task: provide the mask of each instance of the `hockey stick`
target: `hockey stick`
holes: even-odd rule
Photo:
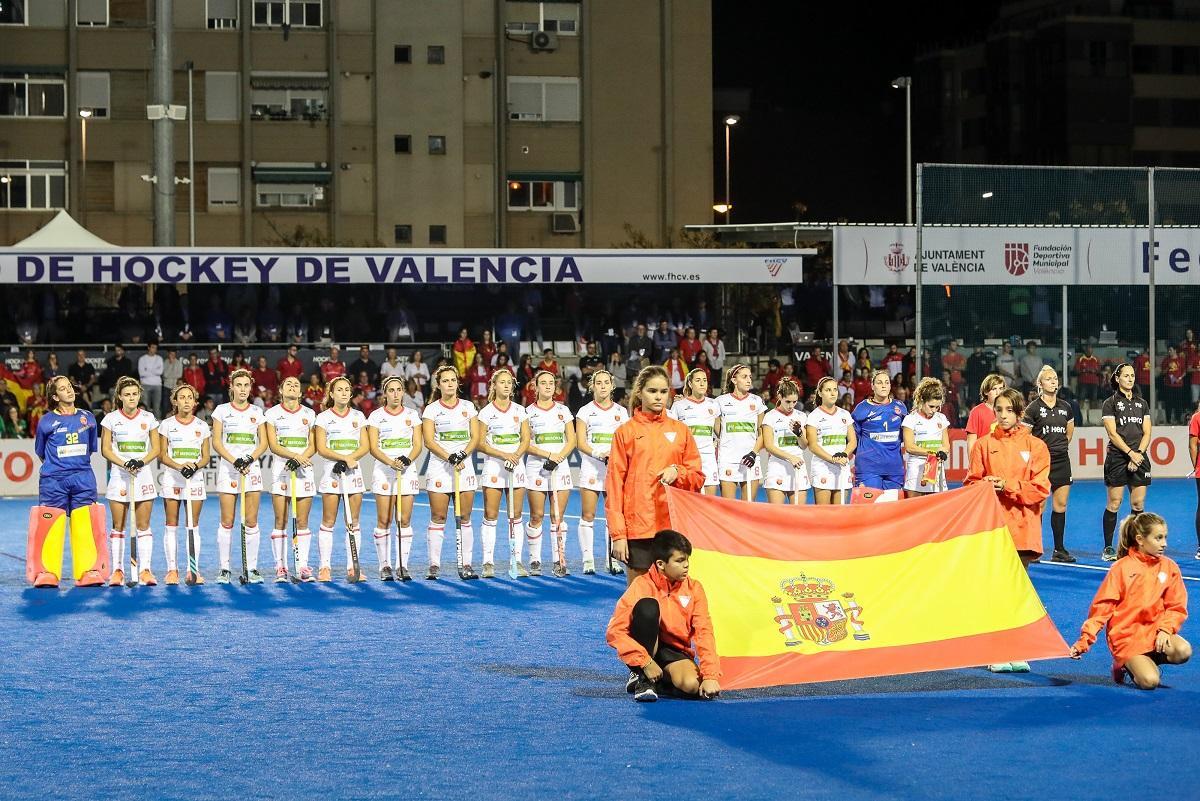
[[[130,570],[125,585],[128,589],[139,585],[139,567],[138,562],[134,499],[135,495],[135,480],[132,473],[129,478],[129,484],[130,500],[127,506],[128,521],[126,527],[128,531]]]
[[[559,566],[565,575],[567,571],[567,558],[565,552],[565,527],[559,513],[559,505],[556,490],[553,485],[554,470],[549,475],[551,510],[551,523],[558,549],[559,557]]]
[[[350,499],[348,491],[348,476],[349,470],[341,474],[341,484],[344,509],[344,520],[346,527],[353,569],[354,583],[362,582],[362,576],[356,539],[353,528],[354,523],[350,506]]]
[[[464,579],[464,556],[462,548],[462,522],[459,516],[460,512],[460,485],[459,472],[456,465],[451,465],[451,470],[453,474],[453,518],[455,522],[456,550],[457,571],[460,579]]]
[[[800,497],[799,479],[800,467],[795,465],[793,473],[793,506],[799,505]]]
[[[393,484],[393,497],[392,512],[395,517],[397,546],[394,576],[396,580],[400,580],[401,569],[404,569],[402,548],[401,517],[401,508],[400,483],[402,479],[404,468],[399,468],[395,473]],[[391,551],[389,542],[387,546],[387,551],[390,559]],[[391,524],[389,520],[388,527],[389,533]]]
[[[188,573],[184,582],[189,585],[194,585],[199,574],[198,563],[198,556],[196,552],[194,515],[188,486],[189,480],[185,479],[183,494],[184,498],[182,502],[185,506],[185,521],[187,528]]]
[[[507,517],[508,521],[510,554],[508,575],[510,579],[516,579],[518,575],[518,558],[514,519],[515,473],[516,465],[510,473],[506,495],[507,504]]]
[[[240,538],[242,562],[242,569],[239,580],[242,585],[246,585],[249,581],[248,554],[245,501],[245,475],[241,474],[239,480],[239,508],[240,530]]]
[[[291,541],[293,553],[294,570],[290,576],[292,583],[300,583],[300,559],[298,543],[297,499],[296,486],[297,476],[296,471],[290,471],[290,491]],[[287,564],[286,545],[284,551],[284,565],[286,570]]]

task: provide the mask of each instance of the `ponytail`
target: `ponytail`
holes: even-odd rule
[[[1137,535],[1148,537],[1152,532],[1154,528],[1159,526],[1166,527],[1166,522],[1161,516],[1150,512],[1134,512],[1125,518],[1121,524],[1117,555],[1121,557],[1126,556],[1130,549],[1137,546]]]

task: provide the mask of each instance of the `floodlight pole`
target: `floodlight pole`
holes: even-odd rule
[[[1155,168],[1151,167],[1148,170],[1148,290],[1148,346],[1149,360],[1148,369],[1150,374],[1149,389],[1149,412],[1152,422],[1157,422],[1156,361],[1156,324],[1155,247],[1155,227],[1156,209],[1154,184]]]

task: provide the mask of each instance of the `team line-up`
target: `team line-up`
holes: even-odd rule
[[[230,374],[230,400],[213,411],[211,427],[195,415],[200,393],[188,383],[177,384],[170,395],[174,414],[161,422],[140,406],[143,390],[135,378],[121,378],[115,391],[121,408],[97,425],[90,412],[74,408],[76,389],[65,375],[51,380],[52,411],[38,425],[35,448],[42,463],[39,506],[31,513],[30,552],[44,557],[29,576],[36,586],[56,586],[61,574],[63,536],[47,537],[70,514],[77,584],[103,583],[80,552],[109,557],[109,585],[125,584],[125,530],[129,526],[129,584],[154,585],[151,505],[161,495],[167,520],[163,540],[168,584],[178,584],[177,537],[183,507],[189,584],[202,584],[200,511],[207,496],[202,468],[216,454],[220,523],[217,532],[218,584],[232,581],[231,551],[235,521],[241,532],[242,583],[261,583],[259,509],[262,490],[268,490],[275,516],[271,539],[276,581],[330,581],[334,532],[340,508],[344,518],[348,581],[364,580],[359,558],[364,457],[375,458],[371,490],[376,500],[375,549],[381,580],[409,580],[413,501],[420,491],[419,459],[428,450],[424,487],[430,502],[428,579],[438,579],[446,525],[453,520],[458,577],[476,579],[472,516],[475,491],[483,487],[482,576],[495,577],[494,553],[501,504],[507,509],[511,577],[542,574],[543,522],[549,516],[554,576],[567,575],[565,507],[574,482],[566,458],[578,449],[582,511],[577,533],[585,574],[595,573],[594,524],[599,500],[610,480],[609,454],[615,431],[630,419],[629,411],[612,401],[613,378],[598,370],[588,384],[594,399],[574,414],[554,400],[555,376],[546,370],[535,375],[536,401],[525,408],[516,401],[516,378],[507,370],[497,370],[489,382],[488,404],[479,410],[459,396],[459,375],[449,366],[436,370],[434,396],[421,415],[403,406],[403,382],[396,376],[383,381],[384,404],[367,416],[350,406],[352,383],[343,376],[329,381],[320,414],[303,405],[300,380],[289,376],[280,386],[280,404],[265,411],[249,402],[253,376],[243,369]],[[811,487],[816,503],[841,503],[851,484],[916,494],[944,490],[950,424],[940,411],[945,392],[940,381],[926,377],[916,389],[912,413],[893,399],[886,371],[872,375],[873,394],[851,413],[838,407],[837,381],[829,376],[817,384],[819,406],[806,414],[799,406],[800,388],[787,378],[779,385],[773,410],[754,392],[751,368],[738,364],[726,374],[726,393],[712,399],[704,371],[691,371],[669,411],[694,437],[701,461],[704,493],[753,499],[761,483],[770,503],[804,503]],[[1061,543],[1060,489],[1070,484],[1065,403],[1056,399],[1057,375],[1048,367],[1038,381],[1044,395],[1025,415],[1050,451],[1056,560],[1073,561]],[[90,456],[97,449],[112,466],[107,488],[112,528],[98,506]],[[317,572],[309,568],[311,506],[318,494],[321,499]],[[609,571],[622,572],[617,562],[629,562],[629,551],[615,530],[613,547],[605,547]],[[1132,414],[1120,419],[1122,444],[1140,439],[1143,417]],[[988,409],[1004,380],[990,375],[980,390]],[[1136,508],[1150,479],[1126,472]],[[1135,405],[1138,400],[1114,379],[1113,404],[1123,391]],[[274,457],[267,477],[258,460],[270,450]],[[482,475],[475,475],[474,452],[482,454]],[[158,486],[148,464],[160,461]],[[289,571],[289,529],[294,567]]]

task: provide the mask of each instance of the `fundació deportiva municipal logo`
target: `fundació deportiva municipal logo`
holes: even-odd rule
[[[1006,271],[1015,276],[1024,275],[1028,270],[1030,265],[1029,248],[1029,243],[1006,243],[1004,247],[1004,259]]]

